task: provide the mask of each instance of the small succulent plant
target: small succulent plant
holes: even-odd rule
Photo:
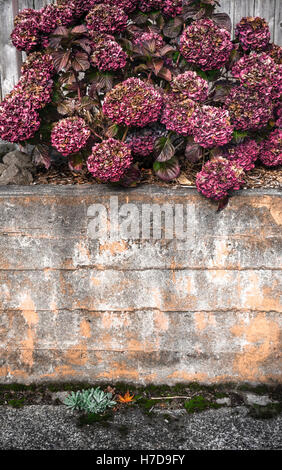
[[[75,392],[71,392],[65,399],[64,404],[69,408],[73,410],[84,411],[88,413],[96,414],[100,414],[106,411],[107,408],[112,408],[116,403],[112,398],[112,393],[106,393],[98,387],[85,390]]]

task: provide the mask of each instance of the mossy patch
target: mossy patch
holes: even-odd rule
[[[136,404],[142,409],[145,414],[150,414],[152,408],[156,405],[156,401],[149,398],[148,398],[143,397],[136,400]]]
[[[20,408],[24,406],[25,402],[25,398],[20,398],[22,399],[12,399],[8,401],[8,405],[13,407],[14,408]]]
[[[105,427],[109,427],[110,425],[109,420],[113,417],[112,413],[98,414],[93,413],[90,413],[86,414],[82,414],[78,419],[78,426],[81,426],[98,424]]]
[[[222,405],[212,402],[200,395],[194,397],[189,400],[185,401],[184,406],[188,414],[189,413],[200,412],[210,408],[218,408],[222,407]]]

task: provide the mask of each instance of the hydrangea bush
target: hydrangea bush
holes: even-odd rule
[[[151,166],[158,178],[168,181],[178,178],[182,166],[188,161],[199,169],[196,181],[197,189],[208,198],[222,200],[243,185],[245,172],[253,169],[257,160],[270,168],[281,163],[281,132],[282,48],[270,42],[269,27],[263,18],[244,17],[235,27],[235,41],[231,37],[231,22],[228,15],[216,13],[218,0],[59,0],[54,4],[50,4],[38,11],[28,8],[16,15],[11,40],[15,47],[27,54],[19,82],[0,104],[0,139],[34,145],[38,162],[50,166],[50,151],[52,147],[68,160],[71,170],[80,171],[84,165],[98,182],[111,182],[133,187],[140,178],[140,171]]]

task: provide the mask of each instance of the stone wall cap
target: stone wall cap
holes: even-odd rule
[[[114,188],[109,185],[99,185],[83,184],[81,185],[30,185],[26,186],[10,185],[8,186],[0,185],[0,197],[15,196],[19,195],[19,197],[31,195],[54,196],[78,196],[101,195],[105,196],[118,195],[142,195],[149,196],[150,194],[155,195],[166,195],[179,196],[198,195],[203,201],[207,199],[200,195],[195,187],[181,187],[177,186],[167,187],[163,187],[155,185],[141,185],[136,188],[126,188],[118,187]],[[242,196],[256,196],[260,197],[267,196],[282,196],[282,191],[278,188],[254,188],[250,189],[244,189],[234,192],[232,196],[234,198]]]

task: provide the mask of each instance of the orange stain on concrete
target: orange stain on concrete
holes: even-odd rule
[[[252,200],[252,206],[256,208],[264,208],[264,207],[269,210],[270,214],[277,225],[282,225],[282,209],[281,198],[274,198],[270,196],[265,196],[262,198],[260,198],[256,200]]]
[[[216,242],[215,255],[212,261],[212,265],[216,267],[224,267],[226,264],[227,259],[230,254],[231,250],[232,249],[227,246],[227,240],[223,239],[217,239]]]
[[[184,370],[177,370],[165,378],[170,379],[178,379],[184,382],[198,381],[199,382],[206,382],[207,380],[207,374],[205,373],[201,373],[197,372],[193,373],[188,373]]]
[[[196,328],[201,331],[205,329],[207,325],[206,317],[204,312],[196,312],[194,315],[194,320]]]
[[[102,314],[101,323],[102,321],[102,327],[105,329],[110,329],[112,325],[112,314],[108,312],[106,312]]]
[[[249,344],[245,345],[242,352],[236,355],[233,365],[234,372],[235,372],[240,376],[240,380],[253,381],[265,381],[265,375],[259,370],[262,365],[273,357],[277,357],[280,350],[281,350],[280,337],[280,329],[278,323],[266,318],[266,313],[259,313],[248,323],[242,322],[239,324],[232,327],[230,331],[235,336],[245,339]]]
[[[86,338],[90,338],[91,336],[91,326],[89,322],[85,318],[81,320],[80,327],[81,335],[85,337]]]
[[[167,314],[161,311],[156,311],[158,312],[154,312],[154,320],[155,328],[160,331],[167,331],[169,327],[169,318]]]
[[[28,326],[26,333],[26,337],[21,342],[21,359],[23,364],[27,365],[31,368],[34,362],[33,358],[33,354],[35,345],[36,337],[36,332],[35,328],[39,320],[38,315],[35,309],[35,305],[30,295],[26,294],[24,298],[20,304],[20,309],[22,310],[22,314]]]
[[[98,374],[97,377],[98,378],[108,379],[113,380],[118,380],[123,379],[128,381],[133,380],[139,381],[139,371],[136,369],[132,369],[125,366],[127,365],[117,363],[113,363],[110,370],[108,371],[104,371]]]
[[[90,279],[90,280],[92,284],[92,285],[97,286],[99,286],[101,283],[101,281],[94,276],[92,275]]]
[[[277,293],[275,293],[275,283],[271,287],[269,286],[259,287],[259,281],[258,276],[254,273],[250,273],[249,276],[248,287],[244,301],[244,307],[250,309],[254,310],[275,311],[281,311],[281,304],[279,299],[280,293],[277,287]]]
[[[39,320],[38,315],[35,309],[35,305],[30,295],[26,294],[24,298],[20,304],[19,307],[22,311],[23,316],[25,320],[29,327],[33,327],[37,324]]]
[[[63,376],[65,380],[68,377],[79,376],[78,371],[75,370],[68,365],[63,365],[55,368],[54,372],[49,374],[44,374],[40,375],[40,379],[51,378],[59,379],[60,379],[60,381]]]
[[[116,254],[125,252],[128,248],[128,244],[123,240],[121,241],[115,241],[102,244],[100,244],[100,252],[108,251],[112,254],[110,255],[116,255]]]
[[[7,375],[8,368],[6,367],[8,366],[3,366],[5,367],[0,367],[0,377],[3,377]]]
[[[81,343],[70,348],[65,352],[65,356],[67,361],[72,364],[82,366],[86,364],[88,360],[88,354],[87,347],[85,344]]]

